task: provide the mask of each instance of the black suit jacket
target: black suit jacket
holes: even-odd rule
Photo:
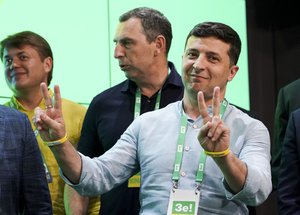
[[[272,157],[271,161],[272,171],[272,178],[273,188],[277,190],[278,179],[278,175],[281,159],[282,146],[283,142],[289,117],[292,111],[296,110],[296,109],[300,108],[300,79],[299,79],[291,83],[280,89],[278,96],[276,109],[275,113],[274,130],[274,140],[272,145],[272,149],[271,153]]]
[[[300,108],[298,110],[292,113],[290,119],[289,119],[283,146],[281,163],[280,168],[279,174],[278,193],[279,206],[280,214],[285,215],[293,215],[300,214]]]

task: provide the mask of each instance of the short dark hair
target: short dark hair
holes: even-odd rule
[[[225,24],[216,22],[205,22],[195,25],[193,28],[189,33],[186,39],[185,46],[186,47],[188,39],[192,36],[199,37],[215,37],[230,45],[229,53],[228,54],[230,58],[231,64],[236,65],[238,61],[241,50],[241,41],[239,36],[236,31],[229,26]]]
[[[171,24],[167,18],[159,11],[151,8],[145,7],[139,7],[122,14],[119,18],[119,22],[124,22],[131,18],[139,18],[141,21],[142,26],[146,37],[148,42],[153,42],[158,35],[162,35],[165,37],[166,41],[166,55],[169,52],[173,36],[172,33],[172,29]]]
[[[19,48],[24,45],[29,45],[35,48],[39,55],[42,61],[47,57],[51,57],[52,59],[52,67],[49,73],[48,74],[47,83],[49,87],[50,84],[52,79],[53,65],[53,56],[51,48],[47,41],[41,36],[36,33],[29,31],[23,31],[9,36],[0,42],[0,56],[2,61],[3,61],[4,49],[10,48],[12,47]]]

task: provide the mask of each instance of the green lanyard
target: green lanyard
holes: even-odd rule
[[[136,92],[135,99],[135,104],[134,115],[134,119],[135,119],[140,115],[141,105],[141,92],[139,87]],[[158,110],[159,108],[161,97],[161,95],[162,87],[159,91],[157,96],[154,110]],[[168,69],[168,76],[170,75],[171,71],[172,70]]]
[[[141,105],[141,92],[139,88],[138,88],[136,92],[135,99],[135,104],[134,115],[134,119],[138,117],[140,115]],[[161,89],[160,89],[156,98],[156,101],[154,110],[160,109],[159,108],[161,96]]]
[[[177,143],[177,147],[175,161],[172,179],[174,188],[178,188],[178,183],[180,176],[180,172],[183,154],[183,150],[184,146],[186,133],[187,127],[187,119],[186,115],[182,113],[181,115],[181,119],[180,130],[178,139]],[[205,163],[206,161],[206,155],[202,149],[200,156],[199,163],[196,176],[196,180],[197,184],[201,184],[203,180]],[[222,118],[225,111],[228,105],[228,103],[226,99],[225,98],[222,102],[220,110],[220,117]]]

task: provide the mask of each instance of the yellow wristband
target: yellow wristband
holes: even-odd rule
[[[219,152],[214,152],[204,151],[206,155],[213,157],[223,157],[229,154],[230,153],[230,149],[228,147],[226,150]]]
[[[60,139],[55,141],[45,142],[44,143],[49,147],[62,144],[68,140],[67,134],[66,133],[64,137]]]

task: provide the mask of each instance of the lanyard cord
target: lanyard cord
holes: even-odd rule
[[[134,115],[134,119],[135,119],[140,115],[141,109],[141,93],[140,88],[138,88],[135,95],[135,104]],[[160,89],[156,98],[156,101],[154,110],[160,109],[159,108],[161,97],[161,89]]]
[[[180,176],[179,172],[180,172],[183,154],[183,150],[184,146],[186,133],[187,127],[187,117],[182,111],[181,116],[181,121],[179,135],[177,143],[177,147],[175,161],[173,173],[172,177],[173,183],[173,187],[176,189],[178,187],[178,183]],[[199,161],[199,163],[196,176],[196,180],[197,184],[201,184],[203,180],[205,163],[206,161],[206,155],[202,149],[201,151]],[[228,105],[228,103],[226,99],[225,98],[222,102],[220,110],[220,117],[222,118],[226,109]]]
[[[135,119],[140,115],[141,109],[141,92],[140,88],[138,88],[135,95],[135,102],[134,115],[134,119]],[[161,88],[158,93],[157,98],[156,96],[156,101],[154,110],[158,110],[159,108],[161,98],[161,94],[162,88]],[[168,78],[171,72],[170,68],[169,70],[168,68]]]

